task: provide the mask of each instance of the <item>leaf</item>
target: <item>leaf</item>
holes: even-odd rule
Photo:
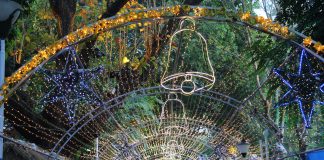
[[[30,43],[31,40],[29,36],[26,36],[25,38],[26,42]]]

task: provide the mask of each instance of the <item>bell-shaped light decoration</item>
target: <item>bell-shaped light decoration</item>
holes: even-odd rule
[[[197,91],[205,89],[210,89],[214,85],[215,81],[214,69],[213,68],[209,56],[207,42],[201,33],[197,32],[195,28],[195,20],[186,18],[180,22],[180,29],[173,34],[170,38],[169,48],[166,62],[164,72],[161,79],[161,86],[168,90],[173,91],[180,91],[186,95],[190,95]],[[194,24],[190,27],[184,27],[185,23],[189,21],[188,20]],[[192,54],[196,54],[196,56],[192,56]],[[190,51],[191,56],[188,56]]]
[[[159,129],[162,134],[170,135],[174,136],[178,136],[186,135],[189,131],[189,125],[187,121],[186,113],[184,104],[178,97],[176,93],[170,93],[167,100],[166,100],[162,106],[160,117],[160,127]],[[178,119],[180,123],[167,123],[168,119]]]
[[[247,140],[243,139],[238,145],[237,143],[237,147],[240,152],[242,156],[242,157],[246,157],[249,151],[250,144],[245,141]]]
[[[165,143],[164,149],[163,147],[162,149],[165,155],[165,158],[170,159],[181,159],[181,157],[180,153],[183,152],[184,148],[183,144],[179,144],[177,140],[169,140],[171,141],[167,141],[166,145]]]

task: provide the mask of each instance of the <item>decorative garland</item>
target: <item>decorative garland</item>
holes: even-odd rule
[[[127,23],[132,23],[144,19],[159,19],[165,17],[177,16],[181,13],[184,17],[184,15],[200,17],[213,17],[217,15],[224,15],[229,16],[233,18],[237,18],[237,13],[227,11],[222,8],[217,8],[199,7],[184,5],[185,6],[176,5],[176,6],[161,8],[153,8],[149,10],[145,10],[133,12],[123,15],[106,19],[101,20],[92,25],[81,28],[76,31],[71,33],[53,44],[38,52],[32,59],[10,76],[5,79],[5,83],[2,85],[0,95],[4,97],[4,99],[0,101],[0,105],[8,99],[9,86],[16,83],[26,76],[29,72],[33,70],[38,66],[44,61],[47,60],[53,56],[59,51],[88,37],[102,33],[111,29]],[[241,14],[239,14],[242,21],[247,22],[251,24],[256,24],[256,26],[268,31],[287,37],[290,33],[288,27],[282,26],[278,23],[275,23],[268,19],[258,16],[253,16],[248,12]],[[324,45],[320,44],[319,42],[315,43],[313,41],[310,37],[304,39],[303,44],[308,47],[312,47],[318,52],[316,53],[324,52]]]
[[[265,18],[261,16],[251,16],[250,12],[246,12],[246,13],[241,14],[241,20],[245,22],[256,25],[262,29],[275,33],[276,33],[288,38],[289,34],[289,28],[286,26],[281,26],[278,22],[274,22],[270,19]],[[319,42],[315,42],[310,36],[303,39],[303,45],[306,47],[313,48],[318,53],[324,53],[324,45],[323,45]]]

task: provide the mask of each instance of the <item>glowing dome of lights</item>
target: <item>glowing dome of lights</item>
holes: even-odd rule
[[[179,156],[185,159],[196,159],[202,155],[215,158],[214,152],[215,146],[221,144],[228,149],[234,146],[243,138],[245,138],[252,142],[256,142],[262,135],[257,131],[265,129],[265,126],[261,126],[253,119],[244,116],[244,113],[236,107],[241,103],[236,100],[218,93],[209,91],[193,95],[191,97],[183,96],[180,98],[186,106],[186,117],[180,108],[175,104],[169,107],[175,109],[166,114],[169,115],[161,120],[160,116],[161,110],[161,102],[168,97],[164,90],[160,87],[141,89],[130,94],[123,102],[117,103],[112,102],[114,115],[112,115],[110,109],[104,110],[98,108],[99,112],[88,113],[92,115],[82,121],[86,123],[91,123],[97,127],[103,133],[99,136],[100,156],[103,159],[126,159],[130,157],[142,159],[146,159],[165,158],[169,156]],[[88,125],[78,130],[72,130],[71,134],[81,134],[92,128]],[[92,150],[82,156],[87,157],[93,157],[96,151]],[[252,143],[251,150],[255,152],[258,147],[258,143]],[[72,138],[66,145],[72,145],[76,139]],[[147,99],[151,99],[151,104],[142,104]],[[103,117],[99,122],[106,125],[95,125],[99,121],[99,117]],[[122,105],[129,106],[129,108],[120,108]],[[142,113],[145,109],[147,114]],[[192,103],[194,101],[199,103]]]

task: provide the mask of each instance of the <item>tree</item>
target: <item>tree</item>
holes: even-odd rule
[[[279,8],[276,20],[280,21],[281,23],[289,25],[294,28],[298,31],[303,33],[306,35],[310,35],[313,39],[322,43],[324,43],[324,4],[322,0],[312,0],[308,1],[300,0],[277,0],[277,1]]]

